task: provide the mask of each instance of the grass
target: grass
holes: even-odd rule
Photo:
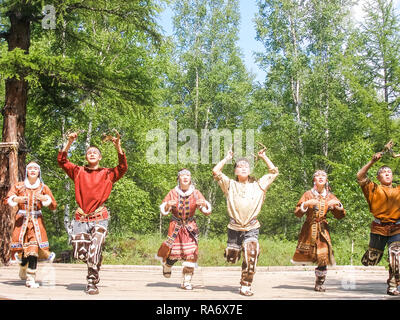
[[[111,234],[107,237],[105,247],[103,253],[103,264],[136,265],[158,265],[159,261],[154,258],[160,245],[167,237],[156,234],[144,234],[116,235]],[[290,261],[294,253],[297,243],[295,240],[292,241],[275,237],[270,237],[262,235],[259,239],[261,251],[258,262],[258,266],[288,266],[292,265]],[[226,235],[210,238],[200,238],[199,243],[199,257],[198,264],[201,266],[232,266],[226,262],[223,255],[226,247]],[[352,253],[352,241],[348,238],[332,238],[336,262],[339,265],[361,265],[361,258],[365,251],[368,245],[368,239],[359,240],[354,242]],[[71,246],[67,244],[67,239],[59,239],[55,242],[50,241],[53,250],[57,253],[61,250],[71,250]],[[387,266],[386,252],[379,265]],[[241,266],[241,260],[233,266]]]
[[[155,257],[159,247],[166,237],[159,234],[114,234],[110,233],[106,239],[106,243],[103,252],[103,264],[136,265],[158,265],[159,261]],[[294,253],[297,244],[297,240],[288,240],[269,236],[261,235],[259,239],[261,252],[258,261],[258,266],[288,266],[292,265],[290,261]],[[352,240],[348,237],[331,235],[335,257],[337,265],[361,265],[361,259],[367,248],[369,239],[359,239],[353,241],[353,251],[352,248]],[[231,266],[233,265],[227,263],[223,255],[226,247],[227,235],[222,235],[217,237],[209,238],[200,237],[199,244],[199,257],[198,264],[201,266]],[[53,237],[49,239],[52,251],[56,252],[58,258],[62,252],[73,249],[68,243],[67,235],[60,237]],[[379,265],[387,266],[387,248]],[[241,265],[241,260],[233,266],[237,266]]]

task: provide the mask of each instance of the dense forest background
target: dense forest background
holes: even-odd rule
[[[257,140],[267,146],[267,154],[281,173],[267,192],[266,200],[259,217],[262,236],[295,241],[303,221],[292,214],[300,196],[312,186],[312,174],[317,168],[327,170],[332,190],[342,202],[347,211],[347,217],[339,222],[329,217],[332,234],[349,240],[366,242],[372,217],[356,179],[356,172],[390,140],[400,142],[399,119],[400,91],[400,19],[393,2],[389,0],[362,1],[365,15],[362,23],[356,23],[351,14],[355,1],[343,0],[267,0],[257,1],[258,11],[254,21],[258,40],[263,44],[264,50],[256,54],[257,62],[266,73],[265,81],[259,82],[246,68],[237,37],[241,26],[238,0],[182,0],[176,1],[146,0],[84,1],[80,0],[52,1],[56,17],[54,29],[42,27],[44,1],[0,0],[0,101],[4,101],[6,92],[5,79],[22,76],[28,84],[28,92],[25,137],[27,151],[26,160],[35,160],[41,165],[44,181],[51,189],[58,203],[58,209],[54,214],[45,209],[46,228],[51,239],[67,239],[63,224],[64,213],[72,217],[75,209],[74,186],[57,164],[57,154],[70,130],[83,130],[70,153],[70,160],[83,166],[85,147],[98,144],[103,153],[102,166],[117,166],[117,154],[111,143],[101,143],[101,135],[115,128],[120,132],[129,167],[127,174],[115,185],[107,204],[111,213],[110,234],[129,237],[133,234],[166,234],[169,218],[160,218],[159,206],[166,193],[175,186],[178,168],[186,167],[190,169],[197,187],[213,205],[213,214],[208,218],[198,214],[198,222],[203,238],[224,235],[228,221],[225,198],[211,175],[214,161],[185,163],[185,152],[178,152],[177,161],[171,161],[169,145],[172,123],[176,123],[178,134],[187,129],[194,130],[200,138],[203,130],[242,130],[244,144],[246,130],[254,130],[254,154],[258,149]],[[6,39],[10,26],[10,18],[16,11],[31,18],[29,53],[19,49],[9,50]],[[152,164],[145,155],[154,142],[149,139],[149,133],[156,129],[166,134],[166,162]],[[164,37],[157,19],[160,13],[168,4],[173,9],[174,36]],[[399,176],[400,162],[386,154],[381,162],[370,170],[370,178],[374,180],[377,168],[382,164],[391,165],[396,180]],[[263,161],[256,161],[253,175],[259,178],[267,171]],[[232,178],[233,168],[230,163],[223,171]],[[187,142],[184,137],[178,140],[178,149]],[[221,158],[228,147],[221,143]]]

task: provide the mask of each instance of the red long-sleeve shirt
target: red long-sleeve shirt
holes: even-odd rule
[[[59,151],[57,159],[59,165],[75,183],[75,199],[80,208],[87,214],[94,212],[98,208],[106,202],[111,192],[113,183],[120,179],[126,172],[128,168],[127,161],[125,153],[118,155],[119,165],[113,168],[99,168],[94,170],[74,164],[68,160],[66,152]]]

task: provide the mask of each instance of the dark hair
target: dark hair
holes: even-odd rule
[[[238,163],[243,161],[249,164],[250,167],[250,163],[248,159],[243,157],[241,158],[239,158],[235,160],[234,169],[236,169],[236,168],[238,164]]]
[[[250,168],[250,163],[248,159],[243,157],[241,158],[239,158],[235,160],[234,169],[234,171],[237,167],[237,165],[238,163],[243,161],[247,163],[249,166]],[[248,181],[251,182],[257,181],[256,180],[256,178],[252,176],[249,175],[248,177]],[[238,181],[238,177],[236,175],[236,181]]]

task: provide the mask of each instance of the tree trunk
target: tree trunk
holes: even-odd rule
[[[0,155],[0,199],[4,199],[10,189],[11,185],[24,178],[26,152],[27,152],[25,140],[26,106],[27,102],[28,84],[24,79],[24,75],[20,75],[19,79],[13,78],[5,80],[5,102],[2,111],[3,119],[2,142],[18,142],[18,150],[2,148]],[[30,21],[24,17],[18,12],[9,12],[10,26],[9,33],[7,37],[8,47],[9,52],[18,47],[28,53],[30,44]],[[16,210],[11,210],[9,206],[0,202],[0,261],[7,265],[11,259],[10,252],[11,235],[14,224]]]
[[[208,193],[208,200],[212,206],[213,207],[215,201],[214,200],[214,196],[213,187]],[[209,233],[210,225],[211,220],[209,216],[208,215],[207,220],[206,226],[205,228],[204,237],[207,238]]]
[[[300,150],[301,159],[304,159],[304,148],[301,129],[302,124],[301,123],[300,107],[301,105],[300,84],[300,80],[297,71],[295,75],[291,80],[292,97],[295,105],[296,115],[296,121],[298,125],[298,142]],[[290,13],[289,16],[290,28],[292,44],[294,51],[294,56],[296,63],[298,60],[298,45],[299,47],[296,31],[296,26],[292,17]],[[307,186],[308,182],[307,174],[305,168],[302,169],[304,186]]]
[[[196,66],[196,92],[195,109],[195,120],[194,127],[196,131],[198,126],[198,121],[199,103],[199,79],[198,70]]]

